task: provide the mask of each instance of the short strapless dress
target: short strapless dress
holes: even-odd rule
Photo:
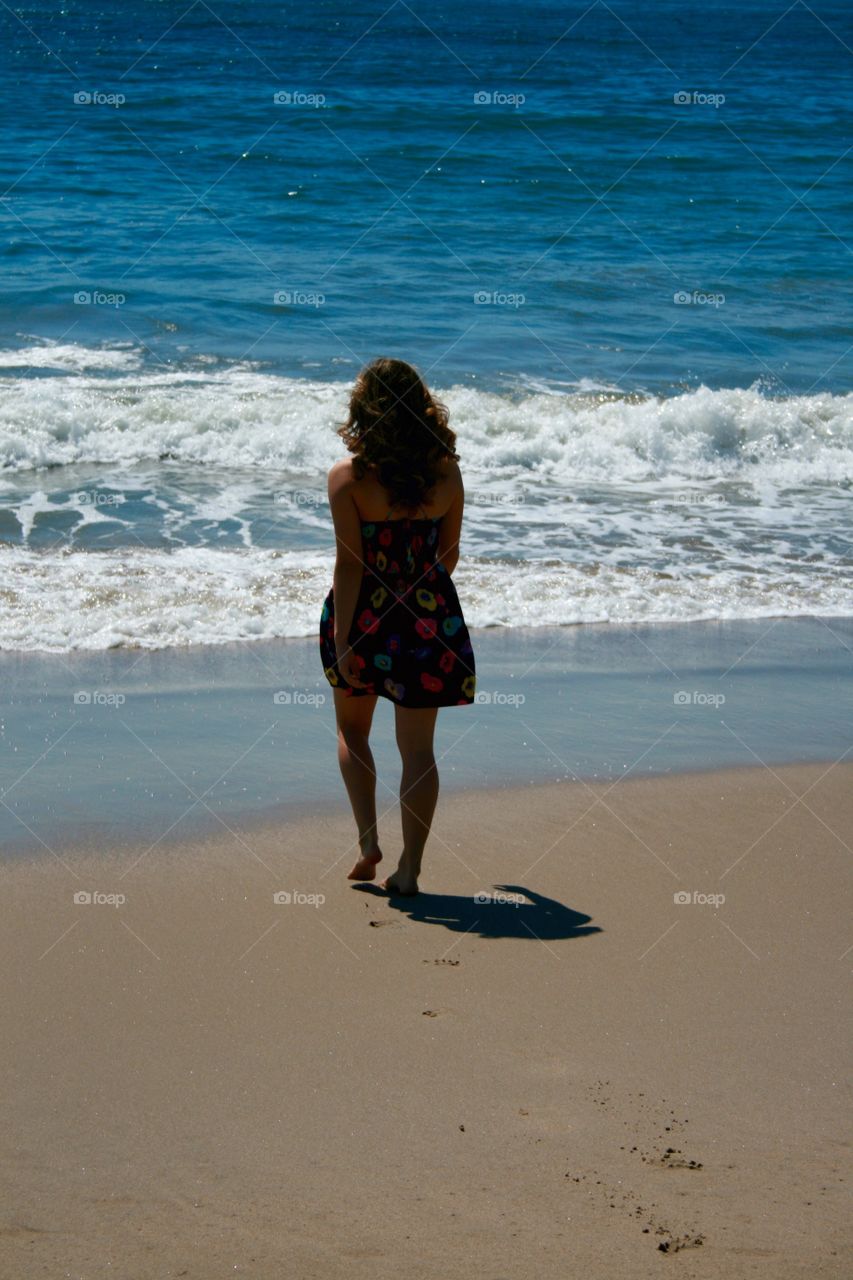
[[[470,637],[451,575],[436,556],[442,516],[365,522],[361,526],[363,575],[348,641],[366,689],[348,686],[338,671],[334,637],[334,591],[330,589],[322,608],[319,640],[324,673],[330,685],[350,696],[380,695],[404,707],[418,708],[466,705],[474,702],[476,682],[474,655]]]

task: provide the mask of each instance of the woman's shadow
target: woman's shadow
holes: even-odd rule
[[[403,913],[411,920],[442,926],[452,931],[471,934],[484,938],[526,938],[545,942],[587,936],[602,932],[601,927],[589,923],[591,917],[521,885],[499,885],[489,891],[468,896],[420,892],[413,897],[389,894],[374,884],[363,883],[352,886],[358,890],[387,900],[390,907]]]

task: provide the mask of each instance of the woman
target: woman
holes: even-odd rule
[[[376,774],[368,737],[378,696],[395,703],[396,738],[402,759],[401,799],[403,847],[397,870],[381,884],[389,893],[417,894],[422,855],[437,801],[439,779],[432,749],[438,707],[472,704],[475,693],[475,667],[472,647],[451,574],[457,563],[464,492],[446,409],[433,399],[417,371],[402,360],[378,359],[361,370],[352,393],[348,419],[339,432],[352,457],[337,462],[328,473],[328,492],[337,543],[333,585],[322,608],[320,646],[325,676],[333,688],[338,734],[338,759],[358,829],[360,855],[347,878],[362,881],[373,880],[382,855],[378,841],[375,796]]]

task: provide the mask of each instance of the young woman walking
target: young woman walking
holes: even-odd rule
[[[382,858],[376,827],[376,772],[368,738],[378,696],[395,704],[396,740],[402,757],[401,806],[403,846],[397,869],[381,884],[389,893],[417,894],[422,857],[437,802],[439,782],[432,744],[439,707],[468,705],[474,702],[476,681],[473,649],[451,575],[457,563],[464,499],[463,485],[446,408],[434,400],[416,369],[401,360],[379,359],[362,369],[352,392],[348,419],[339,432],[351,456],[336,463],[329,472],[328,492],[336,539],[336,560],[332,587],[322,607],[320,646],[325,676],[333,688],[338,737],[338,759],[358,830],[360,854],[348,878],[371,881]]]

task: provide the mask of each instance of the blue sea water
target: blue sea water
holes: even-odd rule
[[[852,13],[843,3],[487,3],[168,2],[123,5],[31,3],[0,8],[2,70],[0,381],[0,525],[4,647],[68,649],[311,634],[332,563],[323,474],[341,450],[333,432],[357,367],[380,352],[416,361],[451,406],[470,497],[460,582],[473,626],[853,612],[849,572],[853,462],[850,299]]]
[[[845,4],[713,3],[474,4],[278,3],[29,4],[3,11],[4,301],[0,323],[8,341],[23,331],[57,339],[134,341],[165,362],[190,353],[262,359],[286,374],[360,361],[392,346],[439,372],[441,382],[524,375],[662,390],[691,385],[748,386],[758,377],[781,390],[850,389],[849,330],[851,57],[853,14]],[[122,306],[74,304],[74,294],[124,295]],[[275,304],[275,293],[324,297],[322,306]],[[724,304],[674,304],[674,294],[725,295]],[[476,305],[475,295],[496,293],[525,303]]]

